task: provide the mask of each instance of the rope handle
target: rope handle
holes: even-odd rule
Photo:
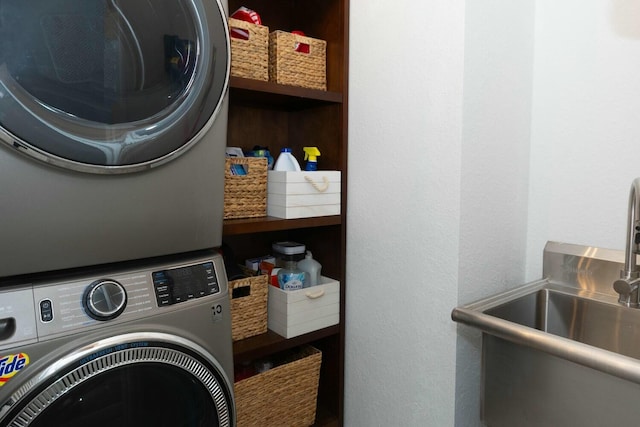
[[[327,177],[325,176],[322,177],[324,185],[322,186],[314,181],[312,177],[305,175],[304,177],[306,181],[310,183],[317,191],[322,193],[327,191],[329,187],[329,181]]]
[[[323,296],[325,292],[324,289],[320,289],[318,292],[314,293],[310,292],[306,292],[306,296],[311,299],[315,299],[319,298]]]

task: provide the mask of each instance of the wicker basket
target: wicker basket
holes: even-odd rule
[[[229,18],[229,29],[236,28],[244,30],[250,35],[247,40],[231,37],[231,75],[234,76],[264,81],[268,81],[268,54],[269,28],[265,26],[257,25],[244,21],[238,20],[233,18]]]
[[[266,333],[267,329],[268,275],[257,275],[229,282],[229,290],[231,301],[232,337],[233,341],[241,340],[253,336]]]
[[[317,397],[322,353],[318,350],[310,346],[305,346],[294,356],[292,361],[235,383],[235,395],[238,427],[305,427],[315,423]]]
[[[241,158],[227,158],[225,168],[224,201],[224,219],[242,218],[246,218],[266,216],[267,186],[267,159],[256,157],[243,157]],[[232,165],[243,165],[247,170],[247,175],[235,175],[231,173]]]
[[[274,31],[269,36],[269,80],[281,84],[297,86],[314,89],[326,90],[326,41],[303,36],[282,31]],[[295,50],[297,43],[309,45],[309,53],[299,52]]]

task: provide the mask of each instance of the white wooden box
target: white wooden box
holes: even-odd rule
[[[286,219],[334,215],[340,215],[341,193],[341,171],[303,171],[299,172],[281,171],[269,171],[267,189],[267,215]]]
[[[290,338],[330,326],[334,325],[339,323],[340,299],[340,282],[323,276],[319,285],[294,291],[286,291],[269,285],[268,306],[268,328],[286,338]]]

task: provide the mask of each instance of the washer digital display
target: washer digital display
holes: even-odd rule
[[[152,272],[152,276],[157,302],[159,306],[166,306],[209,295],[219,293],[220,289],[214,267],[212,262],[206,262],[188,266]]]

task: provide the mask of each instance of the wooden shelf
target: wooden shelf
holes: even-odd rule
[[[251,105],[253,107],[262,105],[271,108],[278,108],[288,110],[298,110],[313,107],[324,104],[337,104],[342,103],[343,97],[341,93],[328,91],[317,90],[278,84],[272,82],[268,82],[237,77],[230,77],[231,97],[234,103]]]
[[[229,0],[229,10],[233,11],[243,6],[260,12],[262,22],[272,30],[300,30],[312,37],[326,41],[326,82],[328,91],[310,89],[237,77],[230,77],[229,88],[227,146],[241,148],[246,151],[256,146],[267,147],[273,155],[285,147],[291,148],[297,157],[302,155],[304,146],[318,146],[321,152],[320,169],[341,171],[341,215],[294,219],[268,217],[225,220],[223,224],[223,239],[238,260],[271,253],[273,242],[288,240],[302,242],[313,252],[314,258],[321,261],[323,274],[340,280],[340,324],[288,339],[271,331],[233,343],[234,360],[236,364],[250,362],[301,346],[309,344],[323,352],[319,384],[315,427],[340,427],[343,423],[344,390],[345,300],[345,284],[348,124],[349,0],[308,0],[304,1],[282,0]]]
[[[281,351],[289,349],[340,333],[340,329],[339,325],[334,325],[320,330],[288,339],[281,336],[270,330],[263,334],[259,335],[235,342],[233,344],[235,363],[245,360],[250,360],[262,357]]]
[[[223,226],[223,235],[227,236],[265,232],[290,230],[303,228],[329,226],[341,224],[341,215],[292,219],[286,219],[271,217],[263,217],[225,220]]]

